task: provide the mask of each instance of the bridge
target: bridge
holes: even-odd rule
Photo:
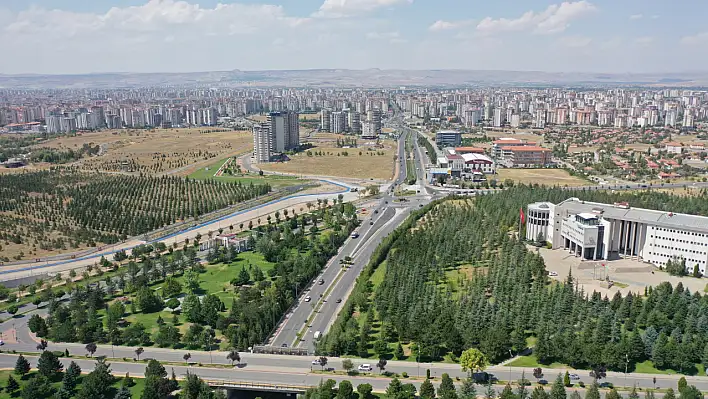
[[[203,381],[213,388],[220,388],[230,390],[241,390],[265,392],[273,392],[291,394],[300,394],[305,393],[307,389],[311,388],[311,386],[303,385],[280,384],[260,383],[245,381],[236,381],[217,379],[203,379]]]

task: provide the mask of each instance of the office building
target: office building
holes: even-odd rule
[[[502,164],[508,167],[518,167],[522,168],[535,167],[542,167],[550,165],[552,163],[551,150],[549,149],[536,146],[510,146],[501,148],[502,155],[501,160]]]
[[[460,132],[451,130],[443,130],[436,132],[435,143],[440,147],[446,147],[448,146],[453,147],[460,146],[462,139],[462,135]]]
[[[653,264],[658,267],[665,267],[668,261],[677,262],[685,261],[687,272],[691,273],[696,266],[705,275],[708,258],[708,217],[638,208],[633,208],[627,203],[606,204],[583,201],[577,198],[571,198],[556,205],[548,202],[529,204],[527,210],[526,238],[534,240],[541,235],[545,241],[551,243],[553,249],[565,249],[577,256],[587,260],[608,260],[620,258],[632,258]]]

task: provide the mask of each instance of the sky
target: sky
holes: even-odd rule
[[[663,0],[580,0],[576,1],[520,0],[92,0],[0,0],[0,7],[0,74],[75,74],[109,72],[181,72],[239,70],[336,69],[456,69],[567,72],[648,73],[705,71],[708,60],[708,0],[667,1]]]

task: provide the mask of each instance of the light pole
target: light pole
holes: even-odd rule
[[[626,352],[625,356],[626,360],[625,375],[625,389],[627,386],[627,382],[628,366],[629,358],[628,360],[628,355]]]
[[[512,371],[511,360],[509,363],[509,371],[510,373],[509,384],[511,384],[512,378]],[[512,358],[513,357],[511,349],[509,349],[510,358]]]

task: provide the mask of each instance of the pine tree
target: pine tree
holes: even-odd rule
[[[6,391],[11,393],[15,391],[20,388],[19,383],[11,376],[13,375],[9,375],[8,378],[6,387]]]
[[[550,393],[550,399],[566,399],[566,392],[564,383],[561,374],[558,375],[552,386]]]
[[[510,385],[508,383],[504,388],[501,394],[500,393],[499,399],[515,399],[515,396]]]
[[[440,399],[458,399],[457,394],[453,382],[448,373],[443,373],[441,379],[441,383],[438,389],[438,395]]]
[[[464,379],[460,388],[460,396],[459,394],[460,399],[477,399],[477,392],[474,380],[470,377]],[[421,390],[422,393],[422,387]]]
[[[29,372],[31,368],[30,364],[22,354],[20,354],[16,362],[15,369],[14,368],[15,373],[21,376],[23,376]]]
[[[585,399],[600,399],[600,395],[597,382],[593,382],[586,392]]]
[[[533,389],[531,396],[531,399],[548,399],[549,395],[543,387],[543,386],[540,385]]]
[[[62,363],[59,360],[51,351],[43,351],[38,361],[37,366],[38,372],[48,378],[53,378],[54,376],[62,371],[63,367]]]
[[[428,378],[421,384],[420,389],[420,398],[423,399],[431,399],[435,398],[435,389],[433,385]]]

